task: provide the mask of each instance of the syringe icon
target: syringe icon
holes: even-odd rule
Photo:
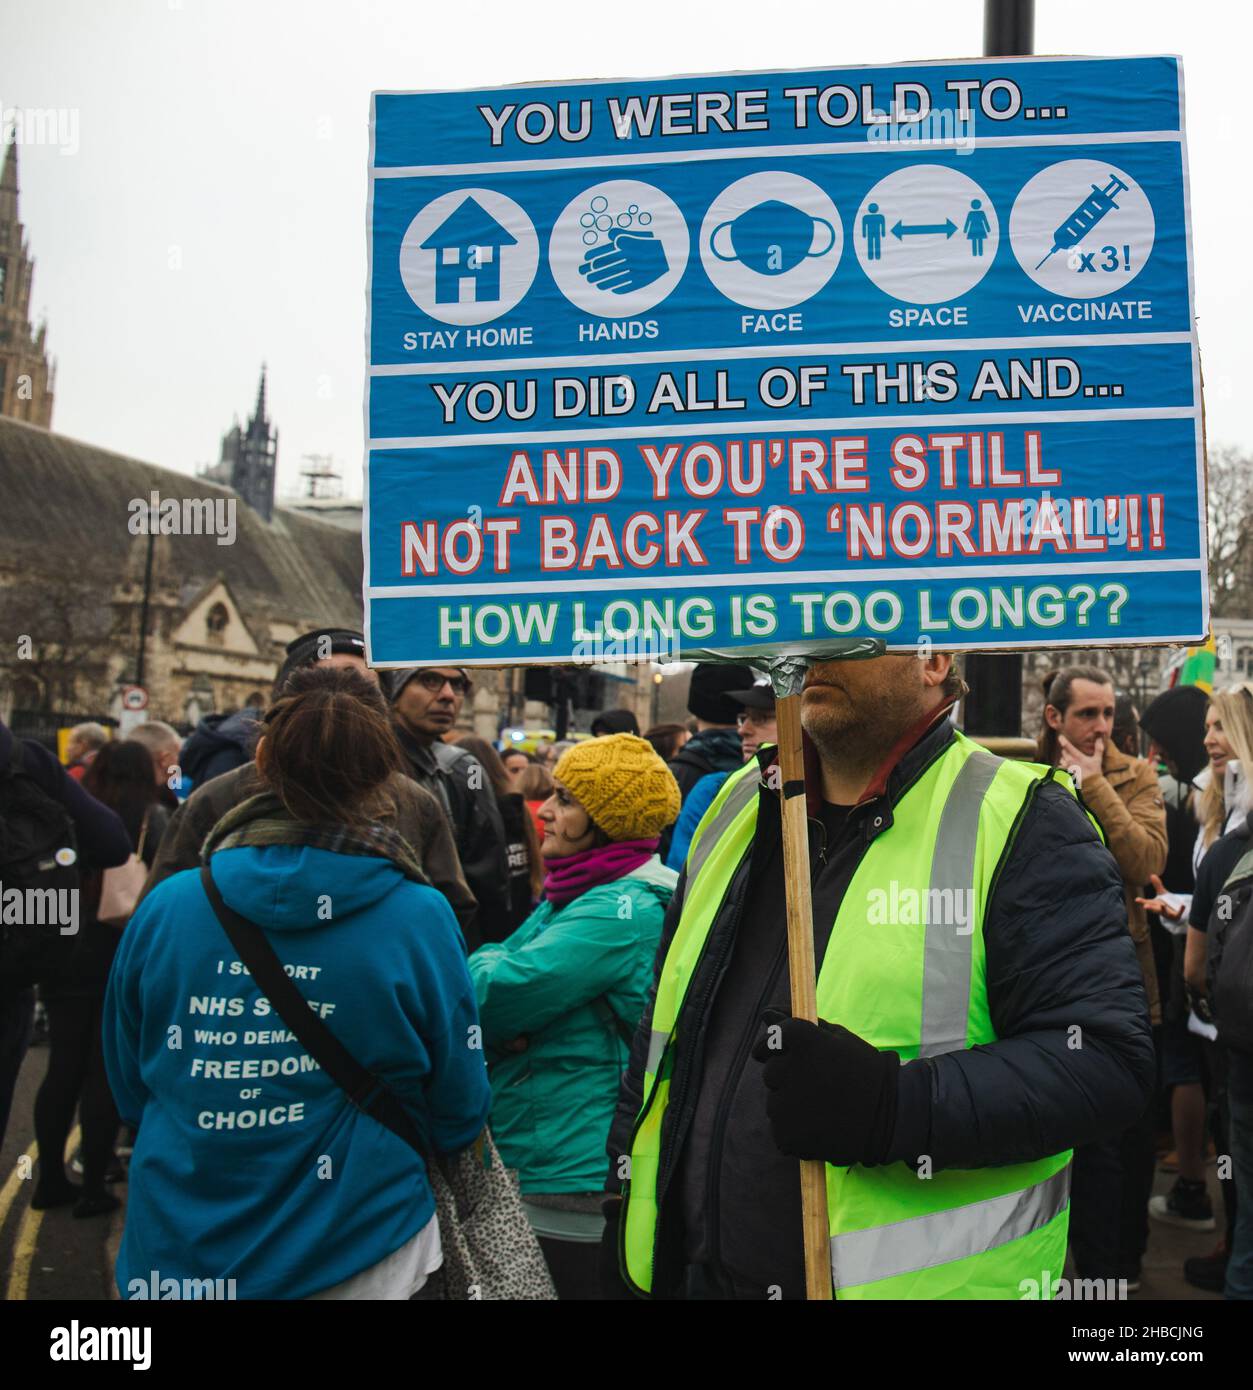
[[[1128,185],[1112,173],[1105,189],[1092,184],[1092,192],[1055,230],[1053,247],[1035,267],[1036,271],[1057,251],[1075,246],[1110,210],[1118,208],[1114,198],[1117,193],[1128,190]]]

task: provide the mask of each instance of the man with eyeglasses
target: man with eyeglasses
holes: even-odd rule
[[[511,924],[504,824],[490,783],[480,762],[462,747],[442,741],[451,729],[472,686],[464,667],[402,667],[391,674],[391,695],[396,731],[413,779],[436,795],[447,810],[465,879],[478,902],[478,939],[466,942],[471,950],[484,942],[502,940],[509,932]]]

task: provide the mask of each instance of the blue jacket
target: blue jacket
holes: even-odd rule
[[[678,818],[673,828],[665,866],[678,873],[682,871],[685,865],[692,838],[705,813],[712,804],[722,786],[731,775],[730,771],[721,771],[708,774],[695,783],[684,802]]]
[[[131,1166],[127,1218],[115,1274],[124,1298],[132,1278],[234,1278],[237,1298],[303,1298],[367,1269],[406,1243],[430,1220],[435,1207],[423,1163],[410,1146],[355,1107],[291,1036],[247,975],[204,895],[197,871],[176,873],[144,899],[123,934],[111,975],[102,1024],[109,1082],[122,1117],[140,1126]],[[389,860],[294,846],[219,850],[212,858],[214,877],[226,903],[262,927],[300,989],[356,1059],[396,1089],[435,1149],[451,1153],[472,1142],[487,1118],[490,1096],[482,1051],[477,1044],[477,1012],[457,922],[440,893],[406,878]]]

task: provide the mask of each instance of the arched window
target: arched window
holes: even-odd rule
[[[1236,665],[1238,670],[1243,674],[1248,674],[1253,666],[1253,647],[1243,646],[1237,650]]]
[[[262,692],[258,691],[254,691],[247,697],[246,706],[254,708],[265,709],[267,703],[266,698]]]
[[[219,602],[214,605],[209,611],[206,619],[207,637],[209,642],[217,644],[223,644],[225,636],[225,630],[229,621],[229,614],[225,605]]]

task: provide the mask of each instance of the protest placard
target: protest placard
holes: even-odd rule
[[[989,59],[901,66],[523,86],[476,92],[375,94],[371,125],[365,602],[371,659],[377,664],[550,662],[719,651],[802,652],[841,638],[880,638],[890,650],[1052,647],[1199,640],[1208,628],[1200,376],[1194,317],[1181,66],[1174,57]]]

